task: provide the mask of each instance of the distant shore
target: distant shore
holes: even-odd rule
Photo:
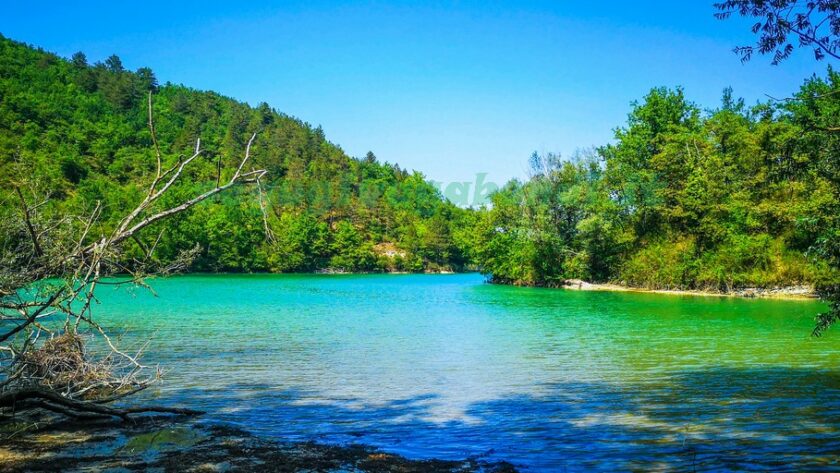
[[[670,295],[685,295],[711,297],[729,297],[775,299],[796,300],[812,300],[819,299],[813,286],[805,285],[797,285],[770,287],[746,287],[736,288],[729,291],[664,289],[652,289],[630,286],[614,283],[593,283],[578,279],[569,279],[560,284],[540,284],[532,285],[506,281],[498,281],[489,276],[487,281],[493,284],[527,287],[539,287],[585,291],[600,291],[646,293]],[[472,268],[465,270],[426,270],[417,272],[407,271],[348,271],[332,268],[324,268],[312,271],[299,273],[275,273],[263,272],[246,274],[297,274],[336,275],[395,275],[428,274],[446,275],[480,273],[477,269]],[[229,274],[209,272],[200,274]]]
[[[350,275],[373,274],[392,274],[396,275],[415,274],[452,274],[478,272],[476,271],[457,271],[449,269],[435,269],[437,270],[426,269],[422,271],[402,271],[394,270],[372,271],[349,271],[333,268],[324,268],[312,271],[308,273],[300,273],[303,274],[315,274],[338,275]],[[294,273],[268,273],[271,274],[296,274]]]
[[[812,300],[817,298],[813,287],[804,285],[787,286],[766,288],[756,287],[748,287],[735,289],[726,292],[714,291],[690,290],[655,289],[636,288],[612,283],[592,283],[576,279],[569,279],[560,288],[571,290],[592,291],[605,291],[646,293],[716,297],[766,298],[771,299],[806,300]]]

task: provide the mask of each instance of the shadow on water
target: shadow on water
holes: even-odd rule
[[[318,394],[260,385],[232,385],[222,390],[185,390],[167,393],[166,401],[208,409],[207,421],[231,423],[257,435],[283,441],[315,441],[333,444],[366,444],[412,458],[478,458],[489,461],[507,460],[526,471],[756,471],[840,471],[840,371],[777,368],[692,370],[630,386],[614,386],[604,383],[563,383],[543,386],[539,395],[516,395],[471,404],[457,420],[437,420],[438,397],[431,394],[374,405],[363,405],[352,399],[319,399]]]
[[[808,339],[815,304],[522,289],[483,285],[473,277],[456,275],[443,281],[432,277],[370,278],[248,277],[248,285],[226,277],[187,277],[159,282],[160,298],[129,299],[118,293],[103,293],[115,328],[132,328],[125,339],[140,344],[154,333],[159,341],[147,362],[171,369],[163,385],[145,394],[156,401],[209,411],[200,421],[243,428],[260,437],[285,442],[316,441],[331,445],[366,444],[412,458],[507,460],[527,471],[840,471],[840,371],[837,338]]]

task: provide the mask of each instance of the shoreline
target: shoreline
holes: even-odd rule
[[[0,472],[47,472],[68,470],[97,471],[106,470],[179,472],[183,471],[204,472],[230,471],[235,472],[351,471],[373,473],[397,472],[410,473],[514,473],[518,471],[512,464],[502,461],[495,462],[473,457],[459,460],[441,459],[412,459],[363,444],[331,444],[308,441],[287,441],[254,435],[231,425],[209,421],[186,421],[182,419],[146,417],[128,425],[117,421],[94,423],[66,421],[6,440],[0,446]]]
[[[766,288],[754,287],[739,288],[729,292],[708,291],[700,290],[656,289],[639,288],[612,283],[592,283],[575,279],[569,279],[557,288],[578,291],[594,291],[627,292],[670,295],[741,298],[754,299],[773,299],[807,301],[819,300],[812,286],[801,285]]]
[[[299,272],[216,272],[205,271],[178,273],[178,275],[319,275],[323,276],[382,275],[436,275],[481,274],[489,284],[518,287],[531,287],[580,291],[624,292],[681,296],[693,296],[756,299],[765,299],[814,301],[819,299],[813,286],[805,285],[799,285],[768,287],[745,287],[726,292],[709,290],[669,289],[651,289],[640,287],[628,286],[616,283],[594,283],[577,279],[569,279],[560,284],[519,284],[515,282],[499,281],[474,269],[470,270],[404,271],[345,271],[330,269],[321,269],[313,271]]]

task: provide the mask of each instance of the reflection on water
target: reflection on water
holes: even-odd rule
[[[128,339],[155,338],[149,359],[171,369],[164,384],[153,393],[161,402],[184,403],[211,411],[215,418],[276,438],[366,443],[412,457],[464,458],[470,456],[509,461],[530,470],[712,470],[840,468],[840,336],[833,332],[819,341],[808,337],[817,303],[527,289],[486,285],[478,275],[416,275],[408,276],[193,276],[154,281],[157,299],[146,293],[105,292],[100,310],[115,329],[128,329]]]

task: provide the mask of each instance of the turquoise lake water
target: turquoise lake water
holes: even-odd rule
[[[115,331],[124,331],[124,346],[152,338],[145,362],[160,364],[167,372],[163,383],[147,394],[160,402],[208,410],[207,420],[231,423],[255,433],[282,441],[313,440],[328,443],[364,443],[413,458],[475,458],[509,461],[526,471],[627,471],[840,470],[840,329],[818,340],[810,337],[814,314],[824,308],[817,302],[743,299],[518,288],[486,284],[479,274],[443,275],[195,275],[151,280],[156,296],[144,290],[102,288],[95,316]]]

